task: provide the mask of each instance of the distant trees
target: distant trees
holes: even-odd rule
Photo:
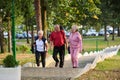
[[[111,11],[112,21],[111,21],[113,28],[113,33],[112,40],[114,40],[114,30],[116,26],[117,28],[117,25],[119,30],[120,17],[120,1],[118,0],[110,0],[109,5],[109,10]],[[118,29],[118,34],[120,34],[119,31]]]
[[[31,25],[32,31],[33,29],[34,19],[36,19],[37,29],[38,30],[43,29],[46,36],[48,30],[53,28],[53,24],[57,24],[57,23],[65,26],[69,26],[73,24],[73,23],[82,24],[81,22],[85,19],[90,18],[90,17],[93,18],[93,16],[98,16],[96,15],[100,14],[100,9],[95,5],[100,4],[100,1],[98,0],[78,0],[74,1],[70,0],[15,0],[15,20],[16,26],[20,24],[25,24],[26,28],[26,32],[28,33],[28,30]],[[10,53],[11,49],[11,0],[0,0],[1,3],[0,8],[1,12],[0,10],[0,29],[1,35],[0,39],[1,47],[1,52],[6,52],[3,49],[5,41],[4,42],[3,34],[4,30],[8,31],[9,36],[8,37],[8,49]],[[27,43],[29,43],[28,34],[27,36]],[[49,26],[49,29],[48,28]]]
[[[106,33],[106,26],[109,25],[113,26],[113,35],[112,33],[113,37],[112,35],[112,40],[114,40],[114,32],[115,26],[119,26],[120,25],[118,25],[120,22],[119,23],[120,19],[119,17],[120,15],[120,1],[118,0],[101,0],[101,4],[99,8],[101,9],[102,13],[100,16],[101,24],[103,24],[105,28],[105,40],[107,40]],[[120,34],[119,31],[119,27],[118,28],[118,34]]]
[[[8,0],[6,1],[0,0],[1,5],[0,6],[0,41],[1,53],[7,52],[6,51],[6,47],[5,49],[6,45],[4,44],[6,44],[3,33],[4,31],[8,31],[8,44],[9,42],[8,47],[8,51],[11,52],[11,34],[10,29],[11,31],[11,25],[10,20],[11,16],[9,15],[11,14],[10,10],[11,12],[10,7],[12,5],[8,4],[12,1]]]
[[[26,39],[27,43],[31,43],[29,41],[29,34],[28,36],[29,33],[27,32],[31,30],[29,29],[33,27],[33,26],[35,14],[33,2],[35,1],[33,0],[29,0],[31,1],[25,0],[21,0],[21,5],[19,6],[21,9],[21,14],[24,18],[24,20],[23,24],[25,24],[26,31],[27,37]],[[33,30],[33,29],[32,28],[32,30]]]
[[[1,51],[0,49],[1,53],[7,52],[6,51],[6,44],[5,39],[3,33],[4,31],[8,32],[8,41],[7,39],[8,45],[8,52],[11,52],[11,16],[12,18],[11,12],[12,8],[11,4],[12,6],[12,1],[10,0],[0,0],[1,5],[0,6],[0,43]],[[15,2],[15,8],[14,6],[15,12],[14,16],[15,18],[15,25],[17,26],[22,24],[26,22],[24,21],[28,22],[28,20],[32,19],[34,15],[34,11],[32,10],[34,10],[34,6],[32,6],[33,2],[33,0],[14,0]],[[28,26],[27,27],[28,29]]]
[[[86,25],[93,26],[97,29],[100,27],[96,27],[97,26],[104,26],[105,30],[106,31],[106,25],[112,25],[114,29],[117,25],[119,29],[120,21],[120,1],[118,0],[15,0],[15,18],[16,26],[21,24],[25,24],[26,28],[26,30],[27,34],[30,29],[32,32],[32,42],[31,40],[32,44],[34,39],[33,30],[33,25],[37,24],[37,31],[40,30],[44,30],[45,37],[47,34],[47,30],[52,30],[54,24],[59,24],[64,26],[65,28],[70,29],[70,27],[72,24],[76,24],[86,26]],[[0,50],[3,54],[5,51],[5,42],[3,32],[6,31],[8,32],[8,51],[11,52],[11,0],[0,0],[1,5],[0,6],[0,44],[1,50]],[[27,43],[29,43],[28,34],[27,35],[27,40],[26,38]],[[120,36],[120,32],[118,28],[118,36]],[[107,40],[107,36],[105,35],[105,36],[105,40]],[[112,40],[114,40],[114,33],[113,35]],[[107,33],[105,31],[105,34]],[[35,22],[36,19],[36,24]],[[114,32],[114,30],[112,31]]]

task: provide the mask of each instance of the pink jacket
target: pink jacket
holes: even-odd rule
[[[74,32],[76,33],[71,33],[69,38],[70,46],[70,47],[75,48],[80,48],[80,51],[82,51],[82,38],[79,32]]]

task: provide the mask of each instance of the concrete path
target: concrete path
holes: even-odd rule
[[[91,69],[92,69],[96,66],[97,62],[99,62],[101,59],[104,55],[104,53],[106,57],[106,54],[113,54],[113,53],[118,51],[118,48],[116,47],[114,48],[109,48],[104,50],[99,53],[94,54],[90,55],[88,53],[88,56],[81,56],[80,54],[79,59],[79,68],[72,68],[70,55],[68,54],[65,58],[65,60],[64,67],[62,68],[57,67],[57,68],[54,67],[55,63],[54,61],[48,65],[47,66],[46,68],[30,67],[24,67],[22,68],[22,72],[21,76],[22,74],[21,80],[73,80],[78,77],[80,76]],[[102,57],[101,56],[102,54]],[[52,57],[51,58],[52,60]],[[50,62],[50,59],[49,60]]]
[[[80,57],[79,60],[79,68],[72,68],[71,62],[70,55],[66,55],[68,56],[66,57],[70,59],[66,60],[65,59],[64,67],[62,68],[57,67],[57,68],[54,67],[55,63],[54,62],[49,65],[45,68],[30,67],[26,67],[22,68],[22,80],[71,80],[73,79],[81,73],[84,68],[85,68],[86,64],[91,63],[94,61],[95,57],[95,56],[88,57],[90,56]]]

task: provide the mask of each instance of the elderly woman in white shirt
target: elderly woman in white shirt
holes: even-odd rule
[[[40,60],[39,60],[41,56],[42,66],[44,69],[45,65],[46,54],[48,50],[48,44],[47,40],[43,37],[43,31],[41,29],[38,33],[38,38],[35,43],[37,44],[35,44],[36,46],[36,50],[35,55],[36,59],[36,63],[39,68],[40,64]]]

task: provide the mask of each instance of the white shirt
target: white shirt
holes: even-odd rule
[[[36,42],[36,47],[37,49],[35,50],[42,52],[44,52],[44,42],[42,40],[37,39]],[[47,39],[45,42],[46,43],[47,43]],[[45,49],[46,51],[46,46]]]

